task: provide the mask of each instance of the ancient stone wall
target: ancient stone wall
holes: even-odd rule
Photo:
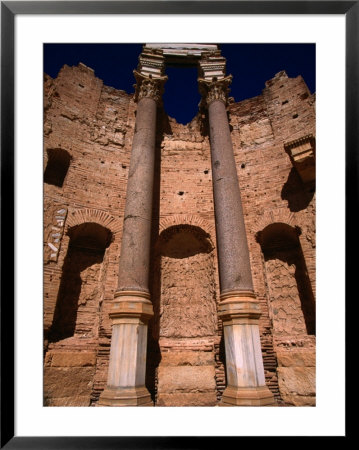
[[[111,332],[111,327],[108,312],[117,284],[118,263],[130,152],[134,123],[134,106],[129,95],[104,86],[101,80],[95,77],[92,69],[81,64],[77,67],[64,66],[55,80],[45,75],[44,154],[44,172],[46,176],[51,150],[58,149],[68,152],[71,159],[62,186],[52,185],[45,175],[44,190],[44,249],[44,311],[45,359],[44,393],[46,403],[52,405],[89,405],[96,401],[106,382]],[[85,248],[71,248],[69,232],[78,225],[94,223],[111,232],[113,241],[97,255]],[[62,325],[66,310],[71,310],[70,321],[74,332],[66,332]],[[72,298],[71,308],[65,297]],[[82,355],[90,355],[84,363]],[[65,356],[58,359],[57,354]]]
[[[131,95],[103,85],[90,68],[81,64],[76,67],[64,66],[55,80],[45,75],[44,90],[44,305],[45,360],[44,397],[47,405],[96,405],[106,383],[111,333],[109,308],[116,289],[127,181],[135,119],[136,106]],[[301,77],[290,79],[283,71],[267,82],[261,96],[228,105],[233,145],[245,219],[255,293],[261,304],[260,331],[266,381],[279,404],[315,404],[315,338],[312,326],[308,328],[301,304],[302,278],[315,297],[315,185],[303,182],[285,150],[285,143],[310,135],[315,136],[315,96],[311,95]],[[149,325],[146,383],[157,405],[216,405],[226,385],[222,325],[217,315],[219,285],[209,139],[204,118],[200,114],[185,126],[160,111],[157,129],[150,285],[155,314]],[[299,256],[283,255],[289,250],[278,246],[274,255],[261,241],[261,234],[269,225],[279,223],[298,230],[297,247],[303,261],[298,263]],[[73,229],[85,224],[95,224],[110,235],[110,241],[95,251],[86,245],[73,245]],[[56,184],[46,171],[51,162],[65,172],[63,181]],[[78,239],[90,236],[81,227]],[[65,300],[74,291],[71,305]]]
[[[277,353],[288,347],[300,348],[303,353],[308,351],[308,358],[313,361],[313,335],[308,336],[303,340],[290,340],[285,343],[273,340],[273,321],[269,314],[270,294],[266,267],[274,262],[265,262],[263,252],[257,234],[273,223],[281,223],[299,227],[301,232],[299,239],[312,290],[315,296],[315,186],[304,184],[291,162],[284,148],[286,142],[311,134],[315,135],[315,96],[310,94],[302,78],[289,79],[285,73],[281,72],[267,82],[262,95],[230,106],[230,115],[235,156],[245,218],[255,292],[261,301],[262,314],[260,321],[262,347],[267,383],[277,397],[292,405],[294,401],[287,393],[286,382],[289,377],[282,377],[278,384]],[[301,394],[313,405],[313,365],[309,362],[308,371],[310,378]],[[293,278],[287,270],[287,274],[281,273],[279,291],[284,292],[284,286],[293,284]],[[298,391],[304,382],[298,381]],[[289,314],[285,321],[290,323]],[[291,389],[294,381],[290,379]],[[294,357],[293,367],[297,364]]]

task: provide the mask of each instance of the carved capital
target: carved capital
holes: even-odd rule
[[[218,100],[222,101],[225,104],[227,104],[229,91],[230,91],[229,86],[232,80],[232,74],[226,77],[221,79],[217,79],[214,76],[211,82],[202,78],[198,78],[199,86],[199,90],[202,96],[202,103],[208,107],[213,101]]]
[[[153,78],[151,75],[147,76],[144,75],[135,70],[134,73],[136,80],[137,84],[135,86],[135,101],[137,102],[143,98],[151,98],[156,101],[157,104],[161,104],[163,91],[164,91],[164,83],[167,81],[168,77],[164,76]]]

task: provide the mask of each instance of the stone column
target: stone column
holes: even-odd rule
[[[153,406],[150,395],[145,385],[145,379],[148,321],[154,315],[148,287],[152,209],[155,153],[156,121],[157,106],[160,101],[164,83],[168,77],[152,78],[152,75],[147,76],[135,71],[135,76],[137,81],[135,99],[138,103],[137,107],[135,128],[129,172],[119,268],[119,283],[111,309],[110,316],[112,320],[112,335],[107,386],[101,395],[99,404],[105,406]]]
[[[226,108],[227,96],[232,77],[228,76],[220,79],[199,79],[199,85],[204,104],[208,109],[214,199],[221,297],[219,307],[219,314],[223,321],[226,357],[227,387],[223,394],[222,405],[238,405],[249,406],[274,404],[274,398],[265,383],[258,322],[261,313],[259,304],[254,295],[247,240],[236,168]]]

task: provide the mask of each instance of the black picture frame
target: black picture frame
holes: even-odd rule
[[[1,448],[12,449],[70,449],[167,448],[197,448],[212,445],[222,445],[227,441],[225,437],[66,437],[27,437],[14,435],[15,410],[14,401],[14,230],[14,51],[15,16],[19,14],[215,14],[334,14],[345,15],[346,25],[346,200],[346,236],[355,235],[355,220],[349,220],[351,205],[358,205],[358,164],[359,134],[356,129],[359,122],[359,1],[196,1],[23,1],[1,1],[1,219],[1,389]],[[346,268],[353,259],[356,248],[346,240]],[[346,272],[346,297],[354,290],[354,278]]]

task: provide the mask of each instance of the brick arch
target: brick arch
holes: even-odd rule
[[[261,216],[259,218],[255,225],[254,229],[252,230],[254,234],[256,234],[265,229],[269,225],[276,223],[283,223],[288,225],[294,228],[298,225],[296,222],[295,217],[293,213],[286,209],[280,208],[282,209],[277,209],[266,212]]]
[[[195,215],[183,214],[172,215],[161,220],[159,224],[159,234],[161,234],[164,230],[173,226],[184,225],[189,225],[201,228],[208,234],[212,245],[214,248],[215,238],[215,227],[208,222],[207,220]]]
[[[98,224],[110,230],[115,238],[122,229],[122,222],[118,219],[104,211],[96,209],[87,209],[87,208],[70,212],[67,219],[66,224],[65,232],[68,232],[69,229],[77,225],[90,222]]]

